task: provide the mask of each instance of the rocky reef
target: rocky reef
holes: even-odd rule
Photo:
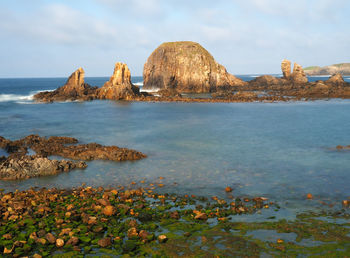
[[[288,60],[283,60],[281,66],[283,77],[279,78],[268,75],[260,76],[249,82],[246,87],[237,89],[235,90],[240,90],[252,92],[258,92],[262,93],[260,98],[255,99],[258,100],[268,96],[276,100],[300,100],[317,99],[340,98],[350,98],[350,83],[345,82],[343,78],[340,74],[335,74],[325,81],[320,80],[313,82],[309,82],[301,66],[295,62],[293,72],[291,72],[291,62]]]
[[[34,100],[42,102],[67,101],[84,101],[98,99],[121,100],[130,100],[140,96],[139,88],[131,83],[131,78],[130,71],[126,64],[120,63],[119,62],[115,64],[114,72],[109,81],[108,81],[100,88],[91,86],[84,82],[84,70],[81,68],[77,69],[68,79],[65,85],[53,91],[40,92],[34,96]]]
[[[253,80],[246,82],[228,73],[224,67],[216,62],[209,52],[198,43],[187,41],[182,42],[169,42],[161,44],[150,56],[144,66],[144,84],[143,89],[148,90],[157,89],[151,93],[143,92],[131,82],[131,74],[127,65],[119,62],[115,64],[113,75],[101,88],[90,86],[84,82],[84,71],[81,67],[71,75],[65,85],[51,92],[40,92],[34,96],[34,100],[44,102],[77,100],[81,101],[99,99],[156,102],[164,101],[191,102],[241,102],[264,101],[269,102],[280,101],[307,100],[337,98],[350,98],[350,83],[345,82],[341,74],[335,74],[326,81],[309,82],[307,77],[301,65],[294,63],[293,68],[290,60],[283,60],[281,64],[282,77],[276,77],[269,75],[265,75],[258,77]],[[208,98],[196,97],[196,93],[211,93]],[[182,93],[194,93],[186,96]]]
[[[0,179],[22,179],[39,176],[52,175],[62,172],[67,172],[76,168],[86,168],[87,166],[83,161],[97,160],[95,159],[117,161],[138,160],[146,157],[146,155],[137,151],[125,148],[120,148],[116,146],[105,146],[94,143],[76,145],[79,140],[69,137],[57,137],[55,136],[47,138],[41,137],[37,135],[30,135],[19,140],[13,141],[0,137],[0,148],[5,149],[10,155],[7,157],[0,157]],[[48,157],[53,155],[76,160],[80,162],[75,162],[68,160],[50,160]],[[35,152],[35,155],[27,155],[29,148]]]
[[[145,64],[143,72],[144,82],[143,89],[175,89],[180,92],[189,92],[194,93],[213,92],[224,89],[228,89],[232,86],[242,86],[246,84],[244,81],[228,73],[224,67],[216,62],[212,55],[198,43],[186,41],[180,42],[167,42],[162,44],[150,55]]]
[[[0,180],[9,180],[26,179],[34,177],[53,175],[63,172],[68,172],[73,169],[80,168],[78,169],[83,169],[87,167],[86,162],[75,162],[67,160],[51,160],[46,157],[39,155],[25,155],[21,156],[9,156],[8,158],[0,157]]]

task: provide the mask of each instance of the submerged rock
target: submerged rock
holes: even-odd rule
[[[139,88],[131,83],[131,74],[129,69],[127,65],[119,62],[115,64],[114,72],[109,81],[106,82],[98,91],[98,98],[103,99],[118,100],[122,99],[129,100],[134,98],[139,95]]]
[[[48,156],[55,155],[76,160],[86,160],[86,161],[99,159],[102,160],[123,161],[128,160],[136,160],[141,159],[146,157],[146,155],[140,152],[133,150],[125,148],[120,148],[116,146],[105,146],[95,143],[75,145],[73,144],[79,143],[77,139],[69,137],[51,137],[47,138],[41,137],[37,135],[30,135],[26,137],[17,141],[10,142],[13,146],[30,148],[38,154],[44,156]]]
[[[214,92],[220,89],[229,88],[233,86],[241,86],[247,83],[228,73],[224,67],[216,62],[211,54],[199,44],[191,41],[182,41],[180,42],[169,42],[161,44],[150,56],[144,66],[143,74],[144,80],[144,89],[175,89],[180,92],[193,92],[197,93],[208,92]]]

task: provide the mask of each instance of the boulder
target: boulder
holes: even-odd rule
[[[325,81],[326,84],[339,85],[343,85],[345,81],[344,80],[341,74],[339,73],[332,75],[329,79]]]
[[[270,75],[262,75],[264,76],[260,76],[250,81],[249,84],[250,86],[259,87],[265,87],[267,88],[274,85],[278,85],[282,84],[282,83],[281,79],[275,77]]]
[[[98,98],[102,99],[119,100],[121,99],[130,100],[134,98],[139,95],[139,88],[131,83],[131,74],[129,69],[127,65],[119,62],[115,64],[114,72],[109,81],[106,82],[98,91]]]
[[[199,44],[191,41],[183,41],[181,42],[169,42],[161,44],[149,57],[145,63],[143,72],[144,84],[143,89],[175,89],[180,92],[192,92],[197,93],[210,92],[214,92],[220,89],[225,89],[234,86],[243,86],[247,83],[228,73],[224,67],[216,62],[211,54]]]

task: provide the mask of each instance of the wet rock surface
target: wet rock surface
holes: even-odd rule
[[[88,166],[83,162],[76,162],[65,160],[51,160],[45,157],[38,155],[28,156],[30,155],[18,156],[11,156],[10,156],[0,162],[0,179],[5,180],[9,180],[26,179],[34,177],[43,176],[54,175],[63,172],[68,172],[73,169],[77,168],[82,169],[86,168]]]
[[[76,168],[86,168],[87,165],[81,160],[86,161],[99,159],[115,161],[138,160],[146,157],[146,155],[137,151],[125,148],[120,148],[116,146],[105,146],[95,143],[76,145],[79,140],[69,137],[60,137],[54,136],[47,138],[41,137],[37,135],[30,135],[22,139],[13,141],[4,138],[0,136],[0,148],[6,150],[10,155],[7,157],[0,157],[0,179],[24,179],[38,176],[53,175],[62,172],[67,172]],[[80,162],[75,162],[67,160],[51,160],[47,157],[54,155],[75,160],[80,160]],[[31,156],[27,154],[29,148],[37,153]]]

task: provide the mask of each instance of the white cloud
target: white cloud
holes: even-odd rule
[[[190,40],[200,42],[220,62],[227,66],[228,70],[234,73],[257,72],[278,72],[280,59],[286,57],[303,64],[313,62],[317,58],[323,62],[331,59],[350,58],[347,50],[350,37],[344,31],[347,25],[343,11],[346,0],[330,0],[309,1],[299,0],[291,1],[263,0],[227,1],[219,0],[215,1],[205,0],[201,1],[171,0],[167,1],[157,0],[144,1],[140,0],[87,0],[81,8],[67,0],[62,0],[60,5],[44,1],[34,6],[27,12],[20,12],[15,8],[5,7],[0,9],[0,35],[3,45],[9,46],[14,54],[20,44],[29,51],[35,51],[40,58],[48,58],[47,53],[58,51],[61,56],[73,62],[79,58],[85,61],[87,66],[94,67],[99,73],[105,69],[104,62],[109,65],[116,61],[125,61],[132,69],[133,74],[141,74],[143,65],[147,58],[158,45],[165,41]],[[0,55],[6,51],[2,47]],[[327,51],[327,56],[321,53]]]

